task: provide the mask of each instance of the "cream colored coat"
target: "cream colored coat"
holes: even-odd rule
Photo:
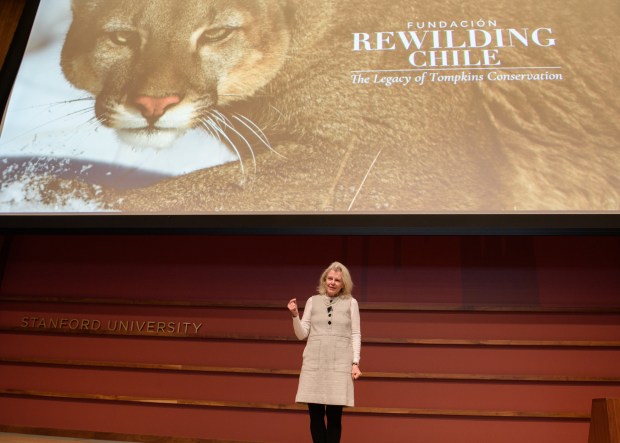
[[[338,296],[332,299],[322,295],[315,295],[307,301],[302,319],[298,317],[293,318],[294,331],[299,340],[308,339],[303,355],[303,361],[296,398],[296,403],[311,403],[350,406],[354,406],[354,390],[351,372],[353,362],[360,362],[361,334],[358,302],[354,298]],[[330,316],[328,312],[329,307],[333,308]]]

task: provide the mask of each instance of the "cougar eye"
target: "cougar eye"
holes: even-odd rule
[[[198,40],[198,44],[199,46],[224,40],[235,30],[235,28],[229,27],[222,27],[220,28],[216,28],[205,30],[201,35]]]
[[[108,35],[111,42],[118,46],[124,46],[135,47],[139,45],[139,41],[140,37],[136,32],[128,31],[115,31],[108,34]]]

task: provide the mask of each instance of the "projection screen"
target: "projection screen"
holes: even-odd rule
[[[215,216],[307,216],[304,226],[329,222],[332,215],[344,226],[348,216],[379,217],[405,217],[404,225],[415,224],[415,216],[491,216],[493,220],[534,215],[540,220],[580,219],[584,226],[617,226],[620,203],[620,94],[617,78],[620,68],[616,28],[620,20],[618,0],[600,0],[594,3],[572,0],[438,0],[432,2],[417,0],[40,0],[18,71],[3,68],[2,82],[9,85],[0,134],[0,217],[3,223],[36,223],[37,217],[96,216],[106,220],[138,216],[147,223],[150,216],[190,216],[209,221]]]

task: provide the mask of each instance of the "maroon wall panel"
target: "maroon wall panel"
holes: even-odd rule
[[[541,305],[556,306],[565,306],[584,305],[593,307],[600,306],[620,306],[620,238],[616,237],[541,237],[536,239],[536,261],[534,265],[537,269],[540,300]]]
[[[604,237],[564,237],[346,236],[247,236],[16,236],[11,242],[0,294],[108,297],[143,299],[219,300],[287,300],[294,295],[302,301],[314,293],[318,275],[333,260],[341,260],[350,267],[357,287],[355,294],[360,301],[379,302],[401,302],[442,305],[529,306],[620,306],[620,239]]]
[[[462,303],[462,292],[461,285],[462,273],[459,237],[425,237],[370,237],[365,240],[366,248],[364,272],[359,283],[360,288],[355,294],[361,301],[384,302],[399,302],[458,305]]]
[[[338,237],[319,240],[308,237],[281,238],[261,237],[226,237],[88,236],[35,236],[15,238],[2,287],[2,294],[107,297],[146,299],[218,300],[253,299],[287,299],[292,294],[313,294],[318,277],[325,266],[335,259],[347,260],[347,239]]]

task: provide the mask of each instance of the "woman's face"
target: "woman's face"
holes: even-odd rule
[[[325,281],[327,292],[327,296],[334,297],[338,295],[342,289],[344,285],[342,279],[342,273],[334,270],[330,270],[327,275]]]

